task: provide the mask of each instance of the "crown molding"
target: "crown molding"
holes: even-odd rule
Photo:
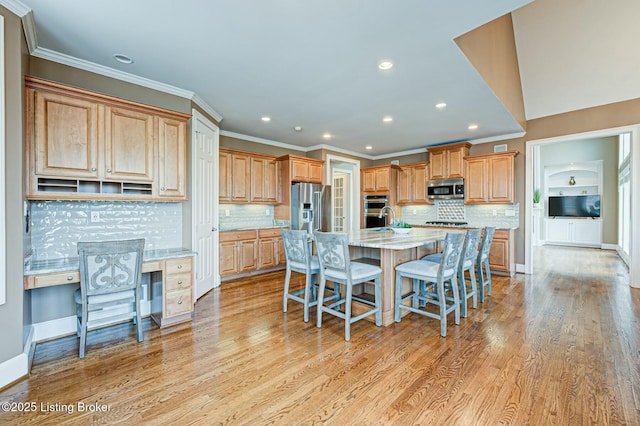
[[[266,139],[251,136],[229,131],[221,130],[220,135],[248,141],[277,147],[287,149],[304,152],[308,152],[307,148],[291,144],[284,143]]]
[[[223,119],[223,117],[202,99],[198,94],[194,92],[192,98],[191,98],[193,102],[197,104],[199,106],[216,120],[217,120],[219,124]]]
[[[508,134],[484,138],[469,140],[469,143],[474,144],[472,145],[500,141],[504,140],[520,138],[526,135],[526,131],[521,131],[523,132],[519,132]]]
[[[22,18],[27,14],[31,12],[31,9],[23,3],[17,0],[0,0],[0,4],[16,15]]]
[[[35,23],[32,10],[28,6],[17,0],[0,0],[0,4],[17,16],[21,18],[24,32],[28,48],[30,53],[34,51],[38,46]]]

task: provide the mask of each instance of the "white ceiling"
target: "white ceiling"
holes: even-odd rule
[[[91,70],[114,70],[121,75],[139,77],[191,92],[222,116],[221,130],[306,148],[323,144],[373,157],[422,149],[426,146],[447,141],[496,139],[523,131],[453,42],[454,38],[526,4],[532,0],[477,0],[431,1],[345,0],[341,1],[243,0],[135,0],[84,1],[78,0],[22,0],[33,12],[37,39],[34,54],[64,63],[91,64]],[[631,40],[632,18],[640,15],[638,0],[538,0],[513,13],[527,119],[640,96],[637,64],[640,59],[619,48],[619,39]],[[115,52],[133,57],[134,64],[122,65],[113,59]],[[389,72],[378,71],[377,64],[383,59],[391,59],[395,65]],[[434,108],[439,101],[449,104],[444,111]],[[383,116],[393,116],[393,123],[382,123]],[[466,127],[474,122],[480,127],[473,132]],[[271,116],[269,124],[261,121],[263,115]],[[302,126],[303,132],[294,132],[294,126]],[[333,136],[328,140],[321,136],[327,132]]]

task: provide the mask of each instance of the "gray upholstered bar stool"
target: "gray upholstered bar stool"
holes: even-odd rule
[[[478,284],[478,289],[480,302],[484,302],[484,287],[487,287],[487,295],[491,295],[492,286],[491,273],[489,263],[489,255],[495,231],[495,227],[485,227],[483,233],[478,254],[476,263]]]
[[[74,297],[77,307],[77,333],[80,338],[79,357],[84,359],[88,328],[95,326],[102,326],[107,318],[114,321],[123,320],[133,320],[136,325],[137,342],[143,341],[140,311],[141,280],[143,253],[145,243],[144,239],[92,242],[78,242],[78,248],[80,267],[80,289],[76,290]],[[130,308],[125,312],[119,309],[104,309],[122,305],[126,305]],[[99,312],[100,318],[91,318],[91,313]],[[110,311],[114,312],[110,317],[106,316]]]
[[[293,300],[303,304],[304,318],[305,323],[309,321],[309,308],[317,304],[316,294],[317,288],[317,276],[320,271],[320,267],[317,256],[312,256],[310,248],[310,235],[304,230],[289,230],[283,229],[282,234],[286,257],[286,269],[283,299],[283,312],[287,313],[287,306],[288,300]],[[305,284],[304,288],[290,292],[289,288],[292,272],[300,273],[305,275]]]
[[[345,340],[350,340],[350,328],[351,324],[374,313],[376,326],[382,325],[382,311],[381,268],[374,265],[358,262],[351,262],[349,254],[347,234],[315,232],[314,237],[320,265],[320,278],[319,299],[324,295],[326,282],[331,280],[334,284],[334,288],[345,287],[343,297],[327,305],[320,301],[317,306],[317,327],[321,328],[323,311],[345,320]],[[353,286],[360,283],[374,281],[374,302],[353,294]],[[353,299],[372,308],[355,316],[352,315],[352,303]]]
[[[426,260],[414,260],[396,266],[395,291],[395,322],[401,322],[401,310],[406,310],[440,320],[440,333],[442,337],[446,337],[447,315],[453,311],[456,325],[460,323],[460,305],[457,275],[459,260],[462,252],[465,234],[461,232],[457,233],[448,232],[446,236],[442,256],[440,262],[434,262]],[[404,277],[412,279],[412,290],[406,294],[402,295],[402,282]],[[430,304],[437,305],[439,309],[437,314],[428,310]],[[403,302],[411,298],[411,305],[404,305]],[[448,294],[445,289],[449,289]]]
[[[461,317],[467,317],[468,304],[467,302],[469,298],[472,298],[473,308],[477,310],[477,289],[475,272],[474,271],[478,253],[478,248],[481,235],[481,229],[468,229],[465,234],[465,239],[457,270],[458,276],[457,276],[460,293],[461,313]],[[442,253],[437,253],[423,257],[422,260],[426,260],[438,263],[441,261]]]

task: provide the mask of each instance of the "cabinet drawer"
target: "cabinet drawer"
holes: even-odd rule
[[[71,283],[80,283],[80,275],[79,271],[68,271],[70,272],[57,273],[44,275],[34,276],[34,288],[46,287],[48,286],[64,284]]]
[[[164,317],[169,317],[185,313],[192,312],[192,303],[191,288],[186,289],[168,292],[166,295],[166,308]]]
[[[177,290],[187,289],[191,288],[191,273],[180,273],[182,274],[168,275],[165,280],[166,291],[169,292]]]
[[[219,238],[220,242],[224,242],[244,240],[253,239],[257,238],[257,234],[256,230],[247,230],[245,231],[231,231],[221,232]]]
[[[186,272],[190,272],[192,269],[192,258],[179,258],[177,259],[173,259],[165,261],[165,272],[167,277],[174,274],[181,274]]]
[[[277,228],[273,229],[263,229],[259,230],[259,237],[262,238],[269,238],[278,237],[282,235],[282,232],[280,228]]]

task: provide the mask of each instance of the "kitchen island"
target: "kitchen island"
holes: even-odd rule
[[[409,234],[398,234],[387,228],[362,229],[348,233],[348,239],[350,247],[350,256],[353,261],[364,262],[379,265],[382,270],[381,284],[382,288],[383,325],[387,326],[394,321],[394,312],[395,266],[439,251],[439,245],[445,238],[447,232],[465,232],[461,230],[453,229],[449,231],[420,228],[412,228]],[[372,285],[365,283],[358,288],[354,288],[354,295],[357,291],[361,296],[373,295]],[[359,306],[357,302],[354,302],[353,313],[357,314],[367,309],[366,305]],[[409,279],[403,284],[408,292],[410,287]]]

